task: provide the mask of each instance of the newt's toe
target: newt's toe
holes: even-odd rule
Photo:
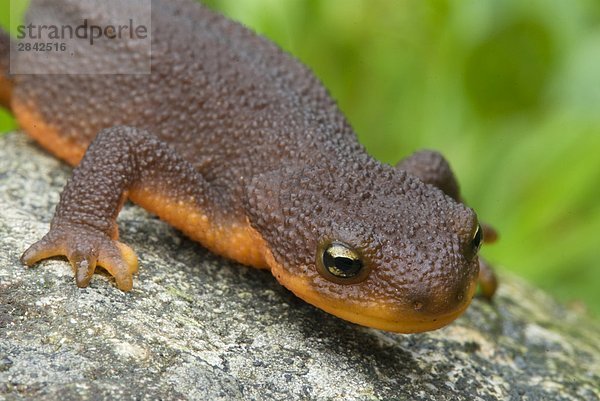
[[[44,259],[65,254],[64,250],[53,244],[44,237],[40,240],[30,246],[22,255],[20,259],[21,263],[29,267]]]
[[[115,279],[118,288],[124,291],[128,291],[132,289],[133,283],[132,275],[137,272],[138,266],[137,257],[132,249],[123,243],[116,242],[116,247],[112,249],[103,249],[99,257],[98,264],[107,270]]]
[[[77,262],[71,261],[75,270],[75,276],[77,287],[84,288],[88,286],[95,271],[96,263],[92,258],[85,258]]]

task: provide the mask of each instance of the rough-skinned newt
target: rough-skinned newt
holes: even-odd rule
[[[29,266],[52,256],[66,256],[74,269],[77,286],[87,287],[98,265],[110,272],[121,290],[130,291],[138,267],[135,252],[119,240],[116,217],[127,198],[165,220],[213,252],[255,268],[269,269],[278,281],[302,299],[334,315],[365,326],[406,333],[436,329],[450,323],[468,307],[481,276],[485,295],[492,296],[496,280],[477,255],[484,234],[475,212],[461,201],[457,183],[447,162],[438,152],[420,151],[391,167],[372,158],[358,141],[352,127],[317,78],[309,69],[266,39],[190,0],[152,1],[152,69],[150,74],[128,75],[7,75],[8,37],[0,39],[4,71],[0,80],[0,101],[9,106],[24,131],[50,152],[76,167],[61,196],[47,234],[23,253],[22,262]],[[72,13],[75,0],[34,1],[32,7],[51,7],[59,16],[66,1]],[[103,2],[96,2],[94,13],[97,23],[108,13]],[[118,51],[125,57],[134,57],[135,47],[122,42]]]

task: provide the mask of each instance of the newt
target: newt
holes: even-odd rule
[[[447,325],[463,313],[472,300],[480,278],[485,295],[491,297],[495,289],[495,276],[477,254],[483,241],[496,237],[492,229],[480,226],[476,213],[462,201],[454,174],[445,158],[436,151],[418,151],[393,166],[381,163],[368,154],[334,100],[310,69],[263,37],[191,0],[152,1],[152,68],[150,74],[76,75],[8,75],[8,35],[0,38],[0,100],[11,109],[21,128],[44,148],[75,168],[56,208],[48,233],[24,252],[21,259],[27,267],[49,257],[66,256],[73,268],[76,285],[87,287],[98,265],[110,273],[120,290],[131,291],[138,264],[134,250],[120,241],[116,217],[127,198],[150,211],[211,251],[245,265],[270,270],[276,280],[303,300],[336,316],[361,325],[402,333],[424,332]],[[33,1],[31,7],[47,7],[59,17],[68,4],[70,12],[90,13],[83,2],[71,0]],[[104,2],[94,2],[95,22],[108,21],[110,13]],[[117,42],[118,52],[124,59],[135,57],[136,48],[125,41]]]

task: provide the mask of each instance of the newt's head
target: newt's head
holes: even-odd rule
[[[481,240],[481,234],[476,215],[471,209],[455,201],[437,189],[397,169],[371,162],[357,170],[310,167],[272,172],[253,182],[248,191],[247,206],[251,224],[263,238],[268,249],[267,261],[275,277],[285,286],[306,301],[341,318],[363,325],[391,331],[408,333],[432,330],[448,324],[461,314],[469,304],[475,291],[479,266],[477,254]]]

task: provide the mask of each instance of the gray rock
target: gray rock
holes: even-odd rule
[[[252,269],[216,257],[162,222],[133,205],[127,205],[120,216],[121,238],[137,251],[142,266],[131,293],[120,292],[108,275],[96,275],[88,289],[75,287],[70,266],[63,259],[45,261],[33,269],[26,269],[18,263],[22,250],[45,233],[69,169],[40,150],[21,133],[0,137],[0,399],[14,400],[23,399],[67,400],[94,399],[230,400],[235,399],[279,400],[297,399],[366,400],[474,400],[510,399],[543,400],[600,400],[600,325],[557,304],[552,298],[512,277],[502,277],[502,285],[493,305],[476,298],[465,315],[444,329],[418,335],[399,335],[356,326],[329,315],[301,301],[279,285],[268,272]]]

